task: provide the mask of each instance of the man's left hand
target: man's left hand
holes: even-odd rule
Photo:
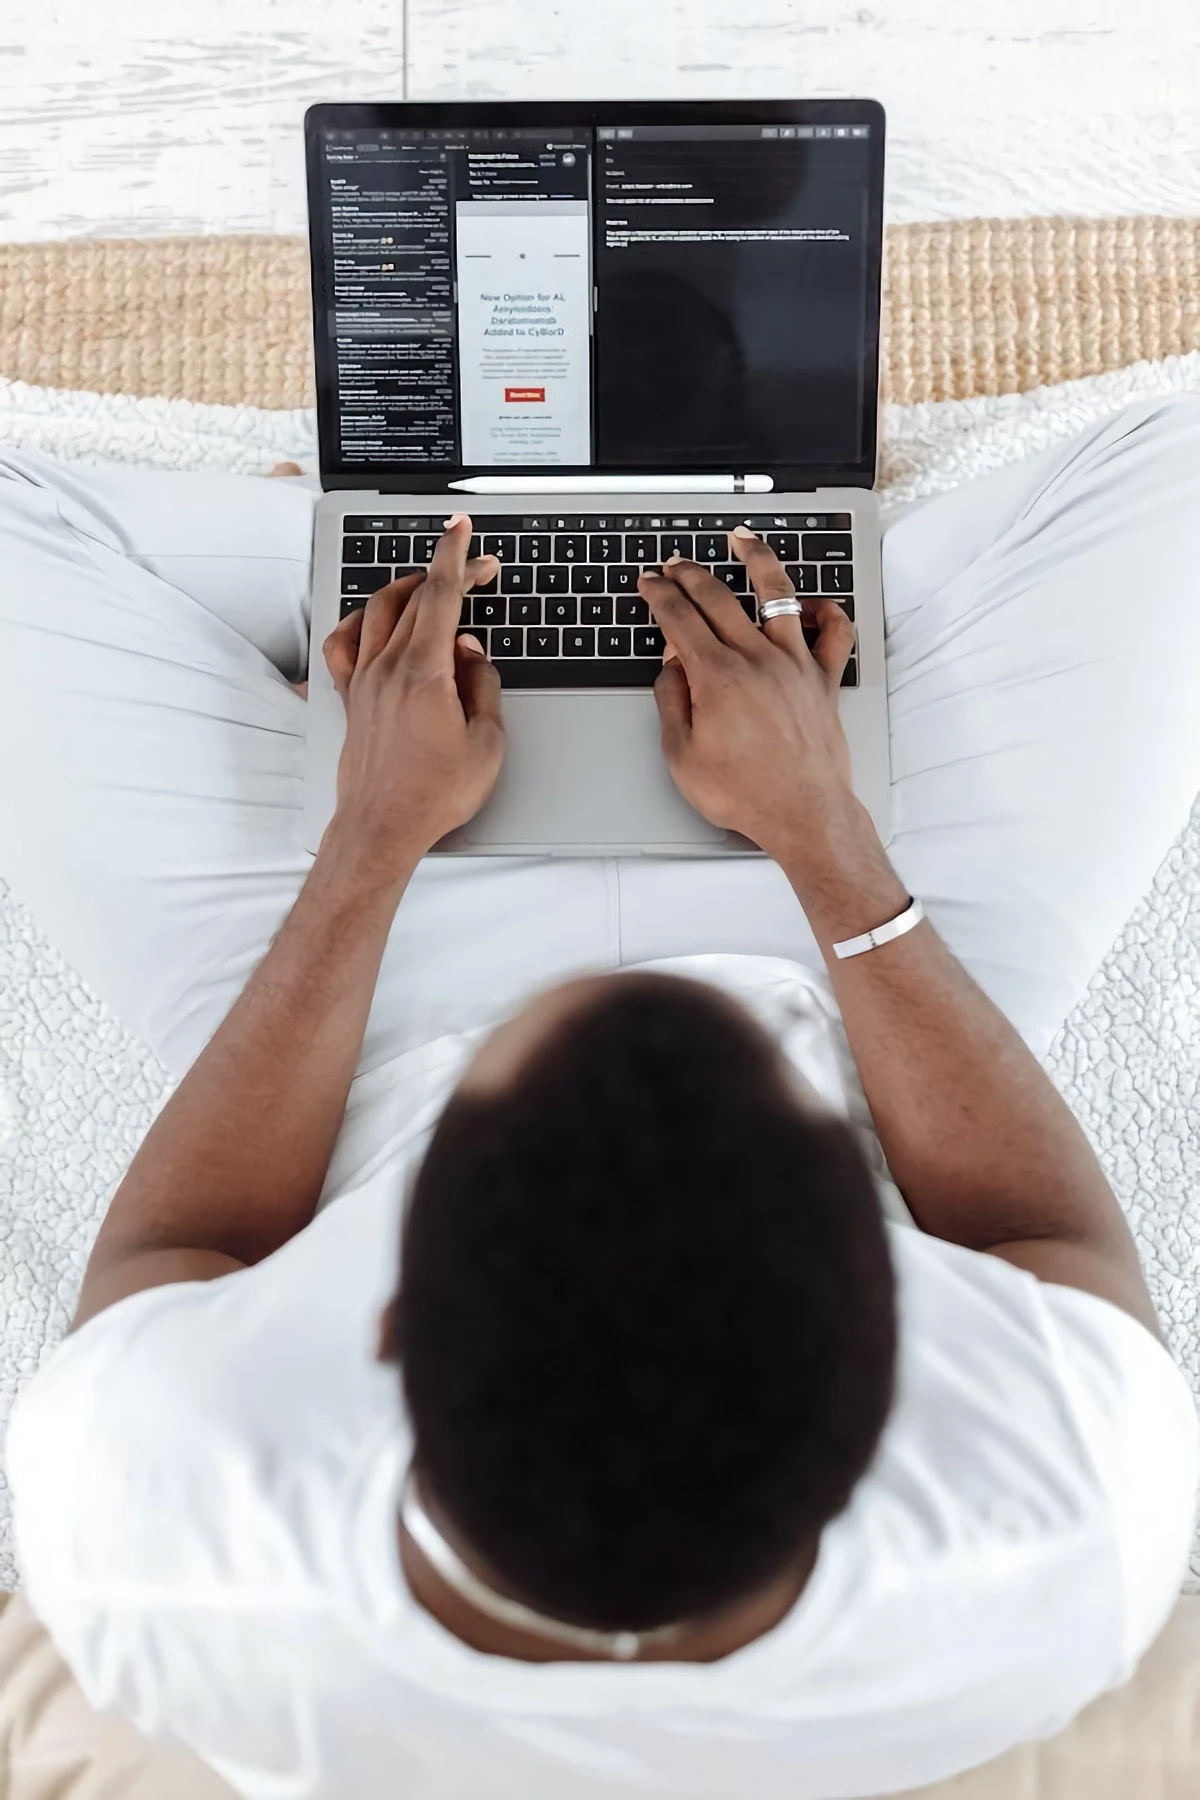
[[[327,666],[347,711],[346,737],[339,764],[334,826],[379,873],[405,880],[414,862],[442,837],[471,819],[492,793],[504,753],[499,676],[473,638],[457,636],[462,599],[473,587],[491,580],[499,567],[493,557],[467,561],[472,521],[456,514],[439,543],[427,573],[400,578],[372,595],[365,606],[344,619],[323,645]]]

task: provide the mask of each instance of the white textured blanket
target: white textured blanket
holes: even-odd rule
[[[89,1246],[110,1194],[168,1088],[158,1063],[84,987],[0,885],[0,1430],[18,1389],[66,1329]],[[1189,1371],[1200,1399],[1200,916],[1200,806],[1048,1055],[1050,1072],[1091,1137],[1133,1225],[1172,1347]],[[115,460],[177,468],[214,466],[259,473],[286,455],[314,467],[313,423],[310,415],[59,392],[0,382],[0,441],[84,461]],[[891,409],[884,420],[883,490],[886,506],[938,491],[1042,448],[1139,395],[1200,387],[1200,354],[1023,395]],[[0,1587],[13,1585],[6,1487],[0,1474]],[[1200,1589],[1200,1544],[1191,1583]]]

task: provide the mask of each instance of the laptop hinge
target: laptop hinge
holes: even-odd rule
[[[706,477],[672,475],[668,472],[613,477],[614,487],[595,487],[595,477],[585,472],[576,477],[544,476],[525,472],[519,477],[493,477],[500,485],[482,490],[464,489],[460,484],[467,479],[478,481],[484,478],[450,470],[434,475],[417,470],[407,472],[381,471],[376,475],[367,470],[321,472],[324,491],[367,490],[381,494],[436,495],[481,491],[495,494],[616,492],[633,493],[665,490],[672,493],[807,492],[830,487],[860,487],[869,490],[874,484],[874,470],[843,465],[834,467],[776,468],[769,477],[769,487],[734,489],[734,476],[719,478],[730,484],[723,487],[708,486]],[[692,482],[706,482],[693,488]]]
[[[453,477],[445,482],[446,491],[471,495],[514,496],[525,494],[623,494],[669,492],[676,494],[725,494],[770,493],[774,487],[772,477],[761,474],[734,475],[728,474],[699,475],[664,470],[653,475],[609,473],[601,475],[589,474],[567,477],[551,475],[497,475]],[[413,491],[397,483],[388,482],[379,486],[379,493]]]

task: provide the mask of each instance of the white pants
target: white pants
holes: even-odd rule
[[[41,457],[0,454],[0,870],[67,958],[177,1075],[188,1067],[231,1005],[293,903],[310,863],[297,838],[305,703],[288,684],[304,674],[313,491],[285,479],[63,466]],[[1076,1002],[1185,821],[1200,780],[1200,399],[1145,400],[1066,446],[912,509],[887,531],[884,550],[896,868],[953,950],[1039,1056]],[[383,963],[359,1072],[379,1071],[413,1046],[511,1008],[533,987],[579,971],[696,952],[753,952],[821,963],[810,929],[778,868],[764,861],[480,859],[427,860],[405,894]]]

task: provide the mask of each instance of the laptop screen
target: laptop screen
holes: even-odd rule
[[[758,107],[758,113],[812,111],[814,118],[728,118],[729,107],[656,108],[656,118],[684,110],[699,117],[665,123],[626,122],[631,107],[593,108],[586,124],[541,124],[518,108],[441,108],[464,122],[417,122],[434,108],[314,108],[309,121],[309,166],[323,470],[371,481],[463,472],[849,470],[874,465],[882,113],[864,102],[808,108]],[[346,120],[348,112],[390,115],[387,124]],[[480,112],[514,114],[511,124],[475,122]]]

